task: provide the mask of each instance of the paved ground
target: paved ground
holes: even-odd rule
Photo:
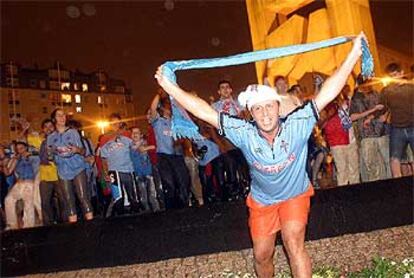
[[[374,256],[381,256],[398,260],[414,256],[414,225],[410,225],[371,232],[344,236],[307,242],[306,245],[312,259],[314,267],[323,266],[333,266],[341,269],[345,272],[358,270],[368,265]],[[217,253],[208,255],[166,260],[152,263],[123,266],[109,268],[85,269],[76,271],[31,275],[24,277],[175,277],[235,277],[231,273],[238,274],[242,277],[253,277],[248,273],[253,273],[252,250],[248,249],[242,251]],[[288,270],[286,258],[282,248],[278,245],[275,259],[276,271]]]

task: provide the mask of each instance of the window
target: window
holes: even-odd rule
[[[75,97],[75,103],[81,103],[81,96],[78,94],[76,94]]]
[[[62,94],[61,97],[62,102],[65,103],[71,103],[72,101],[72,96],[69,94]]]
[[[20,118],[21,116],[21,114],[19,113],[15,113],[17,114],[10,113],[9,116],[11,118]]]
[[[35,88],[37,87],[37,80],[35,79],[31,79],[30,82],[30,87]]]
[[[97,102],[98,104],[102,104],[103,102],[103,98],[100,96],[97,97]]]
[[[79,89],[78,83],[74,83],[73,86],[75,91],[78,91]]]
[[[125,87],[123,86],[115,86],[115,92],[122,93],[126,92],[125,91]]]
[[[15,100],[14,103],[14,104],[19,105],[20,103],[20,101],[19,100]],[[13,100],[9,100],[9,105],[13,105]]]
[[[63,91],[69,91],[70,89],[70,82],[62,82],[60,85],[60,89]]]
[[[59,83],[60,82],[54,81],[49,81],[49,88],[52,90],[60,90]]]
[[[39,83],[40,88],[45,89],[46,87],[46,81],[44,80],[40,80]]]
[[[106,86],[104,85],[99,85],[100,92],[101,91],[103,91],[101,92],[106,91]]]
[[[83,92],[87,92],[88,90],[88,84],[84,83],[82,85],[82,90]]]
[[[47,107],[42,107],[42,111],[45,115],[46,113],[47,115],[48,111]]]
[[[81,106],[77,106],[76,109],[77,114],[78,113],[82,112],[82,107]]]

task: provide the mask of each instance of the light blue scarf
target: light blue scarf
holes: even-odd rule
[[[197,59],[177,61],[168,61],[163,64],[163,75],[176,84],[176,77],[175,72],[179,70],[202,69],[209,68],[224,67],[233,65],[237,65],[278,58],[302,53],[345,43],[350,41],[355,37],[339,37],[317,42],[282,47],[244,53],[225,57],[202,59]],[[198,131],[198,127],[192,121],[186,111],[179,106],[174,99],[171,98],[172,112],[172,131],[175,139],[180,138],[200,139],[201,137]],[[373,59],[365,40],[362,40],[362,54],[361,72],[365,79],[373,76]]]

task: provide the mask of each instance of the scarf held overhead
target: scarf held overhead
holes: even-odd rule
[[[352,41],[353,37],[340,37],[311,43],[295,45],[243,53],[225,57],[201,59],[184,60],[178,61],[168,61],[163,64],[163,75],[175,84],[176,78],[175,72],[179,70],[202,69],[222,67],[245,64],[259,61],[278,58],[307,52],[341,44]],[[170,97],[172,109],[172,130],[174,139],[183,138],[198,139],[202,137],[198,132],[198,128],[191,119],[188,114],[174,99]],[[364,78],[368,78],[373,76],[373,59],[366,41],[362,39],[362,55],[361,72]]]

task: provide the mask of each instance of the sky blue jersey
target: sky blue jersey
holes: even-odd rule
[[[319,117],[318,111],[314,101],[305,104],[295,110],[280,122],[279,131],[271,146],[261,135],[255,123],[250,122],[222,113],[219,114],[219,132],[226,137],[236,146],[242,151],[249,165],[252,180],[251,185],[251,193],[253,198],[260,203],[264,205],[268,205],[276,203],[292,198],[305,192],[308,188],[310,182],[306,172],[307,150],[307,142],[313,128]]]

